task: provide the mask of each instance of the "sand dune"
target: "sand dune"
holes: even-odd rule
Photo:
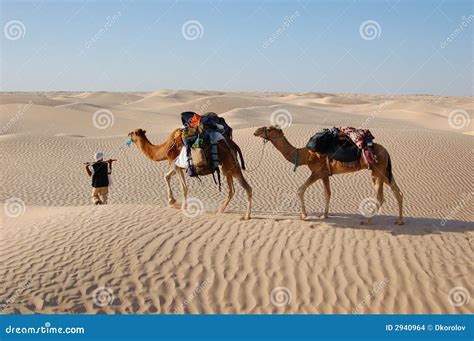
[[[92,93],[0,94],[0,122],[3,129],[0,137],[3,179],[0,194],[4,206],[0,235],[0,301],[2,313],[362,313],[474,313],[474,300],[453,306],[450,294],[454,288],[462,288],[472,296],[473,222],[473,150],[472,122],[458,129],[448,118],[449,112],[460,109],[472,116],[472,99],[450,97],[441,99],[428,96],[384,96],[323,94],[231,93],[163,90],[149,93]],[[406,221],[405,226],[395,226],[396,203],[387,187],[383,209],[370,226],[362,226],[358,208],[362,200],[374,195],[368,171],[331,177],[332,192],[330,219],[322,221],[317,218],[323,207],[322,183],[318,183],[308,189],[305,200],[311,216],[305,222],[298,220],[299,206],[295,191],[310,174],[303,166],[293,173],[293,166],[272,146],[253,136],[256,127],[269,125],[274,112],[290,116],[292,124],[283,131],[294,146],[303,146],[314,132],[326,127],[348,125],[368,127],[391,154],[395,176],[404,194]],[[254,197],[253,220],[241,221],[246,202],[242,188],[236,184],[236,194],[226,213],[219,215],[214,213],[225,198],[226,190],[219,192],[211,177],[189,179],[190,197],[199,200],[203,212],[190,219],[179,209],[168,207],[163,177],[169,165],[148,160],[135,148],[125,146],[126,134],[134,128],[143,127],[152,143],[160,143],[180,124],[179,111],[217,111],[234,127],[235,141],[242,147],[248,170],[244,174],[253,188]],[[82,164],[100,149],[116,159],[109,206],[89,205],[90,183]],[[112,112],[113,123],[99,128],[92,120],[98,109]],[[179,200],[179,187],[175,177],[171,184]],[[106,304],[96,304],[99,292]],[[375,116],[371,114],[385,103]]]

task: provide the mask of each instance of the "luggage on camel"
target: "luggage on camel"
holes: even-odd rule
[[[217,142],[221,140],[231,139],[232,135],[232,128],[229,127],[223,118],[219,117],[214,113],[208,113],[202,116],[192,112],[182,112],[181,117],[184,128],[182,135],[183,141],[186,148],[187,162],[188,165],[187,170],[188,175],[192,177],[217,173],[217,178],[220,188],[220,178],[218,148]]]
[[[368,165],[377,161],[371,150],[372,142],[374,138],[368,129],[358,129],[350,127],[342,127],[338,128],[334,127],[333,128],[324,130],[315,134],[306,145],[311,151],[326,155],[331,159],[346,163],[350,165],[360,166],[358,162],[363,154],[363,156]]]

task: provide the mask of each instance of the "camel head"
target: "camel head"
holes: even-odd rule
[[[140,128],[133,130],[132,132],[128,133],[128,135],[131,140],[131,141],[135,143],[137,140],[137,139],[141,137],[141,138],[145,137],[146,132],[147,131]]]
[[[254,136],[260,137],[264,139],[265,140],[271,140],[282,137],[284,136],[283,132],[280,127],[276,126],[272,126],[268,127],[263,127],[259,128],[254,132]]]

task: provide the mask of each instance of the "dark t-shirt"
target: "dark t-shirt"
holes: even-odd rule
[[[108,173],[108,166],[107,162],[97,162],[92,165],[93,169],[92,176],[92,187],[96,188],[103,187],[107,187],[109,186]]]

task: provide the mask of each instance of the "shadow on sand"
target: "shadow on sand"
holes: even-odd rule
[[[252,218],[256,220],[272,220],[276,222],[300,222],[303,227],[315,228],[322,223],[337,228],[347,228],[359,230],[378,230],[388,232],[395,236],[400,235],[418,235],[437,234],[445,232],[464,233],[462,232],[474,231],[474,222],[465,221],[427,218],[409,217],[404,217],[404,225],[395,225],[396,216],[379,215],[374,217],[370,225],[363,225],[365,218],[359,214],[350,214],[336,213],[330,214],[328,219],[320,219],[317,214],[311,214],[303,221],[299,219],[299,214],[282,212],[278,213],[270,212],[254,212]]]

